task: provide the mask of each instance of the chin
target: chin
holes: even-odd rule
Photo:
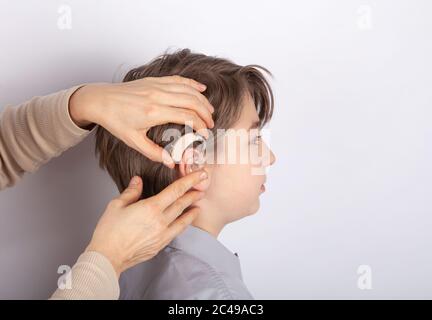
[[[249,211],[249,214],[247,215],[253,215],[257,213],[260,207],[260,201],[258,197],[254,202]]]
[[[243,208],[243,210],[236,210],[237,212],[237,214],[235,218],[230,221],[231,222],[233,222],[239,220],[248,216],[254,215],[259,210],[260,206],[260,203],[258,198],[257,200],[252,202],[247,208]]]

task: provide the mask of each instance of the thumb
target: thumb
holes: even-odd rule
[[[152,161],[161,162],[168,167],[172,169],[175,165],[171,157],[167,151],[163,148],[155,143],[145,135],[140,135],[136,144],[138,151],[147,157]]]
[[[123,205],[126,206],[138,201],[142,193],[142,187],[143,189],[142,180],[139,176],[134,176],[130,181],[130,182],[127,188],[122,192],[118,198],[120,200],[121,200]]]

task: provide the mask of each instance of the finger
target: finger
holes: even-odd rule
[[[142,187],[143,187],[141,178],[137,176],[134,176],[130,181],[128,187],[116,198],[121,201],[122,206],[127,206],[139,200],[140,197],[142,193]]]
[[[208,111],[212,113],[214,112],[214,108],[210,103],[206,97],[194,88],[188,85],[184,84],[170,83],[166,83],[168,84],[161,84],[160,83],[159,88],[165,91],[177,93],[190,94],[188,95],[194,96],[200,100],[204,106],[208,109]]]
[[[152,197],[162,210],[164,210],[182,196],[191,188],[207,178],[207,172],[203,170],[199,170],[191,173],[177,180],[168,186],[164,189],[158,194]]]
[[[207,138],[209,137],[209,134],[206,123],[193,111],[185,109],[177,108],[169,106],[158,106],[159,112],[158,118],[153,120],[154,121],[152,125],[160,125],[168,123],[173,123],[190,126],[196,131]]]
[[[200,92],[205,91],[206,87],[206,85],[199,82],[193,79],[188,78],[177,75],[172,75],[174,76],[156,77],[152,78],[157,82],[162,83],[172,83],[185,84],[193,87],[200,91]]]
[[[169,226],[165,232],[163,238],[164,236],[164,243],[168,243],[173,239],[183,232],[197,217],[202,209],[195,207],[190,209],[184,213],[169,225]]]
[[[164,213],[166,219],[167,219],[168,223],[170,223],[183,213],[184,210],[194,203],[203,198],[205,194],[204,192],[196,191],[190,191],[186,193],[166,209]]]
[[[214,122],[212,116],[210,112],[207,108],[205,103],[204,103],[198,98],[194,95],[183,93],[176,93],[160,90],[158,93],[158,99],[160,100],[156,102],[178,108],[183,108],[189,110],[195,111],[198,115],[207,125],[210,129],[214,126]]]
[[[160,162],[170,168],[174,168],[175,164],[172,158],[167,151],[147,137],[145,133],[140,132],[136,132],[136,133],[132,139],[134,145],[130,146],[148,158],[153,161]]]

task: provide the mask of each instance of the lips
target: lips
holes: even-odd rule
[[[260,190],[263,192],[266,190],[265,185],[267,179],[265,177],[263,184],[261,186]]]

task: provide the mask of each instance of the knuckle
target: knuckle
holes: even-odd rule
[[[194,95],[189,95],[188,98],[190,102],[191,105],[196,107],[201,105],[201,100],[200,102],[199,98]]]
[[[153,88],[149,90],[147,97],[152,101],[154,101],[156,98],[156,93],[154,88]]]
[[[150,212],[156,214],[160,211],[160,208],[157,202],[152,201],[148,201],[150,202],[146,203],[146,209]]]
[[[158,88],[154,87],[150,89],[148,93],[148,98],[153,101],[159,99],[162,93]]]
[[[184,118],[188,119],[192,119],[194,115],[194,111],[188,109],[184,109],[181,111],[184,117]]]
[[[184,194],[185,190],[185,186],[182,184],[177,184],[173,186],[173,192],[176,196],[180,196]]]
[[[141,80],[145,81],[144,80],[150,83],[146,83],[147,86],[142,90],[141,95],[144,97],[149,98],[152,92],[153,92],[153,88],[151,83],[150,81],[152,80],[146,79],[145,78]]]
[[[197,95],[198,102],[199,100],[200,106],[201,106],[206,109],[207,109],[207,106],[206,105],[208,104],[204,96],[200,95],[198,97]]]
[[[204,128],[206,128],[206,126],[204,122],[198,115],[194,115],[194,121],[196,121],[196,123],[197,127]]]
[[[206,127],[205,123],[204,122],[200,117],[195,110],[188,110],[186,111],[187,115],[185,116],[188,122],[189,121],[190,121],[192,126],[199,127],[199,128],[204,127],[202,128]]]
[[[187,205],[185,200],[184,199],[180,199],[176,201],[173,205],[174,212],[178,213],[178,212],[183,210]]]
[[[153,216],[151,223],[153,230],[153,231],[155,234],[155,238],[159,237],[161,230],[162,226],[161,219],[157,216]]]
[[[179,93],[178,96],[179,100],[183,106],[186,106],[191,104],[190,98],[188,93]]]
[[[172,79],[177,82],[181,82],[182,81],[182,77],[181,77],[178,75],[174,75],[173,74]]]
[[[149,118],[153,118],[156,117],[157,113],[158,112],[156,107],[152,105],[148,106],[147,106],[144,112],[145,116],[145,117]]]
[[[154,227],[157,233],[157,238],[160,238],[162,233],[164,232],[167,226],[167,225],[166,221],[162,218],[157,218],[154,223]]]
[[[191,86],[193,86],[195,83],[196,82],[192,79],[188,78],[186,80],[188,85]]]
[[[159,224],[158,224],[160,232],[159,238],[160,236],[161,238],[163,234],[169,225],[167,218],[165,216],[161,216],[161,218],[159,220]]]

